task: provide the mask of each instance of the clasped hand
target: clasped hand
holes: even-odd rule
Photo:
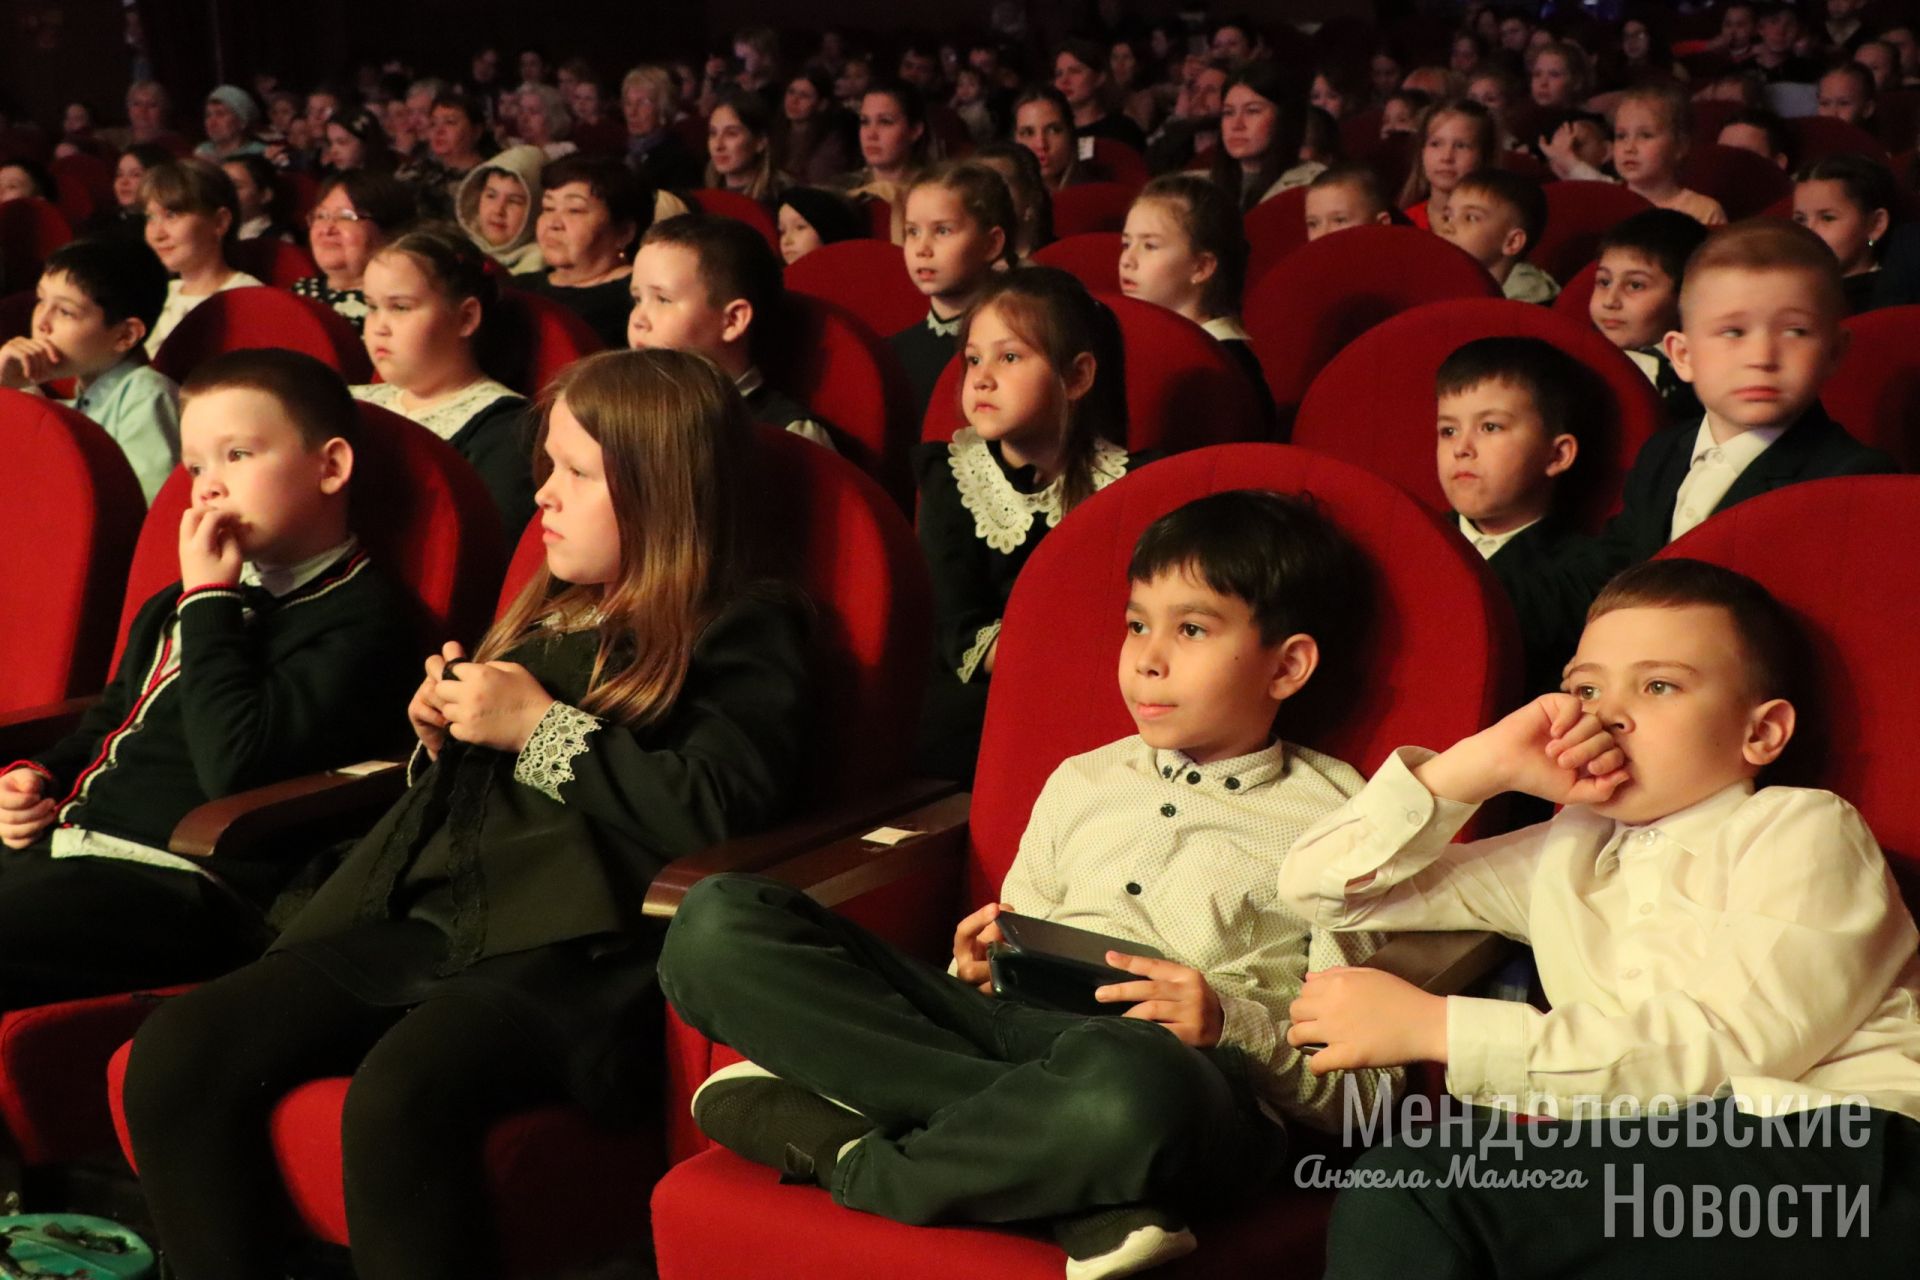
[[[449,739],[512,753],[520,751],[556,700],[522,664],[498,661],[483,663],[467,661],[462,645],[449,641],[440,653],[425,660],[425,678],[408,706],[409,722],[431,758],[436,759]]]

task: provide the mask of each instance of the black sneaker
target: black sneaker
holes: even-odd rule
[[[1055,1220],[1051,1230],[1068,1255],[1065,1271],[1066,1280],[1097,1280],[1134,1275],[1192,1253],[1197,1247],[1196,1237],[1177,1216],[1150,1206],[1138,1204],[1105,1208]]]
[[[694,1092],[691,1109],[696,1125],[710,1138],[742,1157],[780,1170],[782,1182],[827,1185],[841,1149],[872,1131],[871,1122],[853,1110],[778,1077],[758,1065],[745,1061],[717,1070]]]

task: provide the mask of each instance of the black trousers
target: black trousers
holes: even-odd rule
[[[668,933],[659,971],[663,991],[688,1024],[775,1073],[858,1110],[878,1127],[834,1166],[831,1191],[838,1203],[907,1223],[996,1222],[1055,1217],[1098,1206],[1142,1202],[1212,1208],[1269,1182],[1285,1158],[1285,1132],[1259,1112],[1237,1050],[1193,1050],[1158,1025],[1134,1019],[1066,1015],[997,1000],[906,955],[786,886],[762,878],[726,875],[705,880],[687,896]]]
[[[520,1107],[560,1096],[564,1087],[551,1047],[532,1043],[525,1029],[475,987],[453,987],[410,1008],[368,1004],[298,957],[276,953],[161,1006],[135,1037],[125,1088],[125,1107],[143,1187],[164,1253],[179,1280],[257,1280],[274,1275],[292,1224],[269,1143],[268,1115],[287,1089],[313,1077],[352,1074],[342,1122],[346,1205],[355,1271],[362,1280],[479,1280],[499,1273],[482,1162],[483,1138],[492,1120]]]
[[[1729,1101],[1698,1104],[1659,1129],[1647,1118],[1598,1128],[1564,1122],[1521,1127],[1519,1147],[1442,1145],[1437,1126],[1417,1145],[1400,1142],[1367,1153],[1352,1172],[1382,1185],[1355,1184],[1337,1199],[1329,1245],[1328,1280],[1419,1277],[1423,1280],[1649,1280],[1736,1276],[1743,1280],[1795,1280],[1838,1272],[1864,1278],[1910,1274],[1920,1253],[1920,1123],[1887,1111],[1855,1112],[1850,1125],[1839,1108],[1765,1121],[1737,1113]],[[1492,1115],[1478,1109],[1473,1132],[1484,1133]],[[1698,1121],[1702,1142],[1688,1137],[1690,1121]],[[1470,1177],[1455,1161],[1474,1157]]]

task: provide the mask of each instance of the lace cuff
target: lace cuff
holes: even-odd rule
[[[981,663],[1001,632],[1002,620],[996,621],[978,630],[973,644],[964,653],[956,670],[959,679],[964,683],[972,680]]]
[[[536,790],[561,803],[560,786],[574,780],[572,761],[587,751],[586,736],[604,725],[602,720],[573,706],[557,701],[546,712],[518,756],[513,775],[515,781]]]

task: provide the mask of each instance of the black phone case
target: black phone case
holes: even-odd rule
[[[1081,964],[1029,953],[1019,953],[998,942],[988,946],[988,960],[995,996],[1040,1008],[1085,1016],[1115,1016],[1124,1014],[1129,1006],[1123,1003],[1101,1003],[1094,998],[1095,988],[1112,982],[1130,980],[1132,975],[1110,968],[1101,973]]]

